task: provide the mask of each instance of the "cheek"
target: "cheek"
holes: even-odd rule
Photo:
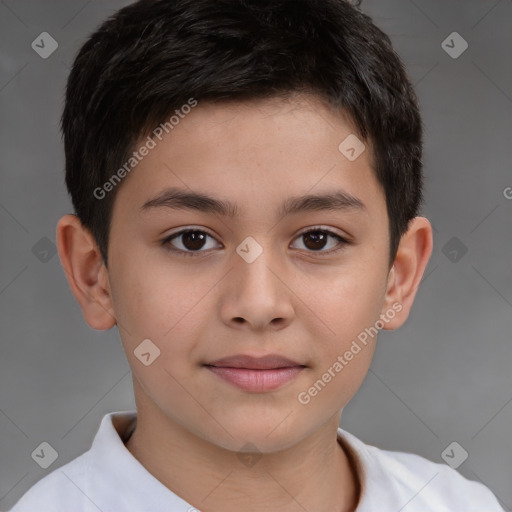
[[[139,265],[136,258],[120,260],[116,273],[113,290],[113,296],[116,307],[116,312],[125,323],[129,331],[137,331],[137,335],[146,335],[147,331],[162,337],[167,332],[182,318],[191,307],[191,303],[197,293],[197,283],[187,285],[187,277],[170,267],[166,268],[160,263],[156,264],[148,258],[140,258],[144,263]]]
[[[123,340],[128,357],[133,357],[133,352],[144,339],[150,339],[160,350],[159,363],[165,363],[165,367],[178,372],[186,366],[178,362],[190,359],[193,363],[195,340],[201,337],[197,335],[208,318],[204,309],[211,299],[210,294],[215,292],[215,285],[218,280],[215,276],[203,275],[199,278],[192,265],[188,270],[182,265],[179,271],[174,267],[160,263],[140,265],[135,264],[135,259],[121,261],[112,290],[116,316]]]
[[[123,342],[124,351],[135,377],[148,396],[164,410],[172,403],[176,410],[186,406],[190,407],[190,398],[183,390],[183,383],[187,381],[190,371],[190,365],[195,364],[193,357],[193,348],[197,337],[196,332],[200,327],[201,298],[211,286],[190,285],[190,276],[180,275],[175,271],[152,265],[138,266],[128,261],[121,269],[113,291],[116,307],[116,315]]]
[[[375,276],[367,276],[360,278],[360,273],[340,275],[330,281],[328,294],[324,289],[310,288],[310,298],[322,321],[314,320],[315,326],[322,325],[322,330],[310,324],[309,330],[315,334],[315,366],[295,399],[311,414],[320,417],[328,411],[333,413],[346,405],[361,386],[371,364],[377,337],[369,328],[379,319],[381,300],[381,287],[376,285]]]
[[[315,286],[314,281],[311,282],[310,295],[322,317],[323,323],[330,328],[323,327],[317,350],[318,363],[310,380],[311,386],[305,390],[304,401],[310,400],[313,409],[319,408],[318,414],[323,407],[334,410],[345,405],[360,387],[370,366],[374,352],[377,333],[374,327],[379,318],[384,297],[383,293],[384,271],[373,261],[360,257],[357,262],[338,269],[330,278],[328,288]]]
[[[366,269],[362,263],[342,267],[331,273],[328,280],[320,280],[316,278],[312,278],[307,287],[307,303],[315,314],[316,323],[321,330],[317,331],[323,340],[324,351],[331,354],[340,352],[366,328],[374,324],[379,317],[382,305],[383,295],[382,277],[375,267]]]

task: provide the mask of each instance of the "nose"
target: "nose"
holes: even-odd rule
[[[221,296],[221,314],[223,321],[233,328],[256,330],[279,330],[286,327],[292,320],[295,313],[293,305],[293,285],[290,281],[283,262],[278,261],[278,258],[270,248],[263,248],[262,252],[254,261],[246,260],[237,253],[233,258],[233,267],[223,282],[223,292]]]

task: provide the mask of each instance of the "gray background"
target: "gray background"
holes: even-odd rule
[[[470,454],[457,471],[492,488],[505,510],[512,510],[512,271],[512,200],[505,196],[512,184],[512,63],[512,2],[508,0],[363,0],[362,7],[392,39],[419,94],[426,129],[425,145],[426,205],[422,213],[434,224],[434,250],[407,324],[395,332],[381,332],[372,368],[359,392],[345,409],[341,425],[366,442],[390,450],[410,451],[444,464],[441,453],[454,440]],[[101,332],[89,329],[71,292],[55,250],[55,226],[60,216],[73,211],[64,186],[64,162],[58,124],[63,102],[63,88],[73,57],[86,36],[104,19],[129,1],[48,1],[8,0],[0,2],[1,73],[0,80],[0,138],[2,149],[0,204],[1,256],[0,263],[0,510],[7,510],[40,478],[88,449],[104,413],[134,408],[130,374],[117,330]],[[41,469],[30,456],[42,441],[48,441],[60,455],[49,469]],[[49,32],[60,46],[48,59],[42,59],[30,46],[43,31]],[[440,45],[455,30],[470,44],[466,51],[454,60]]]

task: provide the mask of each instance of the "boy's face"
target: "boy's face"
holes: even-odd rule
[[[225,105],[197,104],[139,163],[121,185],[115,200],[110,236],[108,282],[115,317],[133,374],[138,408],[148,416],[169,421],[214,444],[236,451],[249,441],[264,453],[294,444],[328,423],[337,425],[340,412],[360,386],[371,363],[376,337],[368,336],[364,345],[360,334],[377,323],[382,314],[392,318],[383,328],[396,328],[402,321],[392,307],[394,300],[388,292],[395,277],[388,267],[389,232],[385,197],[371,167],[369,146],[353,161],[337,148],[355,130],[314,98],[296,96],[288,101],[271,100]],[[206,364],[235,355],[258,357],[276,353],[303,366],[287,371],[293,377],[271,386],[272,370],[259,377],[268,384],[258,388],[256,370],[212,370]],[[236,204],[236,214],[232,217],[199,209],[159,206],[143,208],[144,204],[171,188]],[[327,209],[313,208],[322,202],[308,202],[309,208],[282,215],[278,212],[292,199],[307,195],[326,195],[340,192],[354,196],[364,205]],[[148,367],[133,352],[148,338],[161,352]],[[202,232],[173,238],[164,246],[161,241],[186,228]],[[222,375],[244,381],[246,388],[227,380]],[[341,246],[335,234],[351,242]],[[282,378],[285,372],[274,370],[273,377]],[[308,390],[320,379],[316,392]],[[348,351],[354,355],[349,360],[343,355]]]

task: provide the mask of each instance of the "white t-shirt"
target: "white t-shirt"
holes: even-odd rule
[[[124,444],[135,428],[136,411],[120,411],[105,415],[89,450],[68,463],[52,471],[29,489],[9,512],[193,512],[197,510],[174,493],[148,472],[128,450]],[[490,490],[481,483],[468,480],[447,465],[432,462],[415,454],[383,450],[371,445],[367,445],[350,433],[339,428],[338,438],[353,455],[358,467],[358,477],[361,484],[361,499],[355,512],[504,512]]]

